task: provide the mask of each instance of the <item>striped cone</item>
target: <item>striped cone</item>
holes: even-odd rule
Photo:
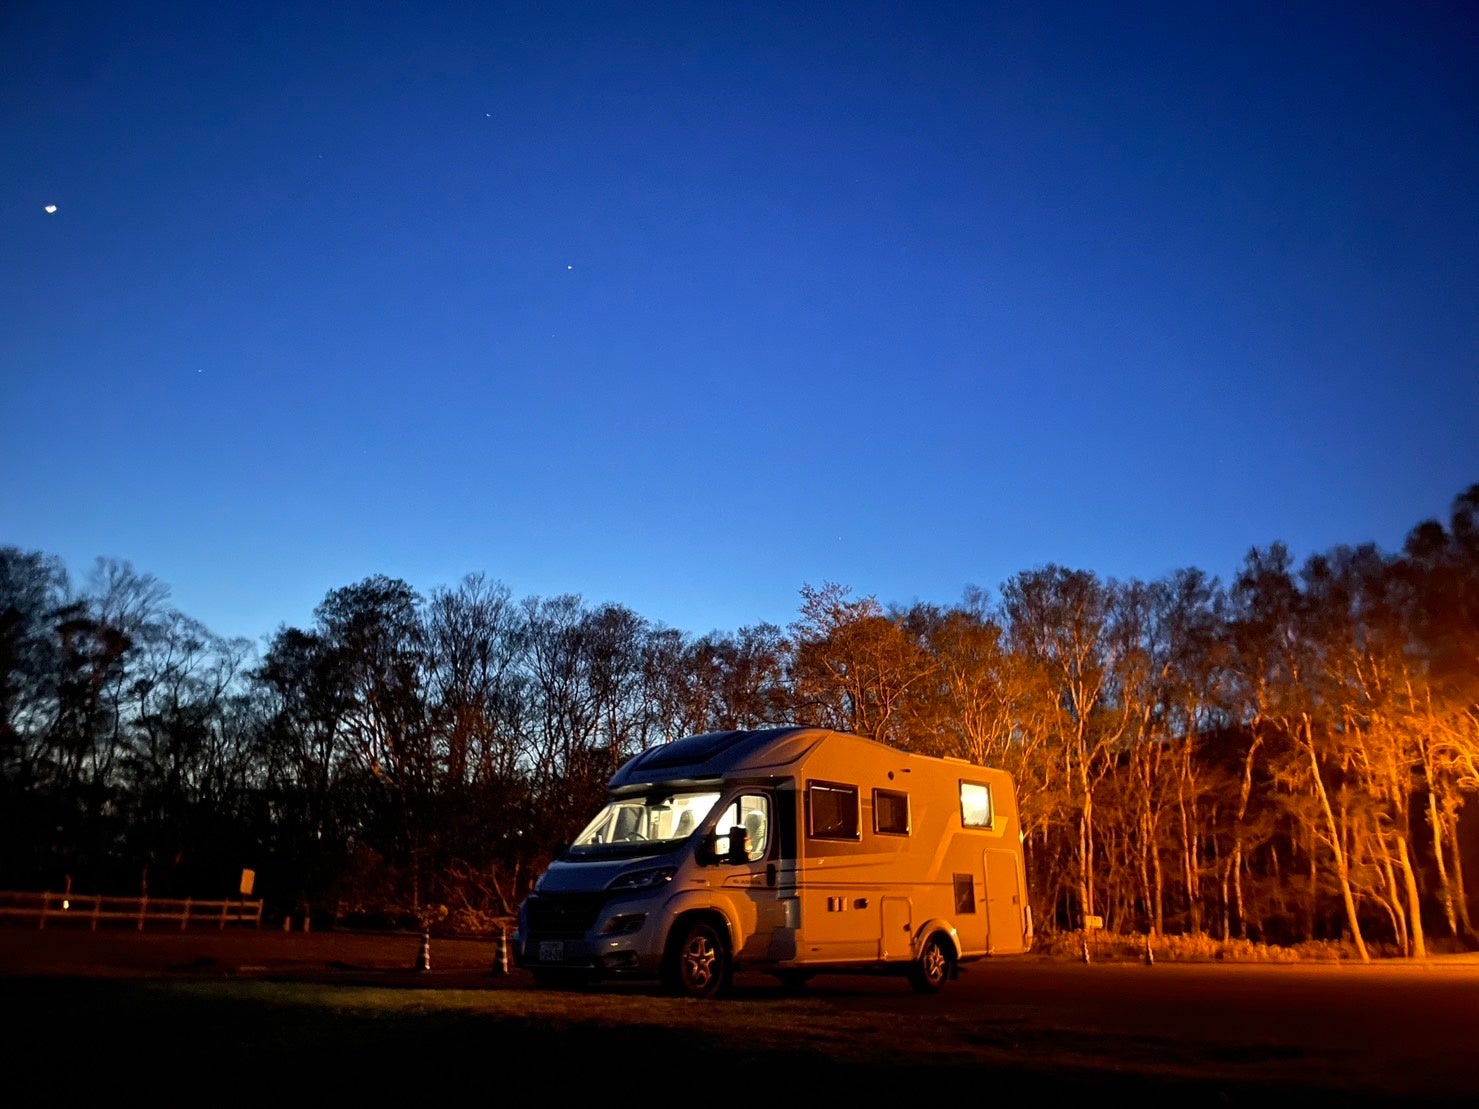
[[[507,928],[501,928],[494,936],[494,959],[490,972],[495,975],[507,975],[509,968]]]

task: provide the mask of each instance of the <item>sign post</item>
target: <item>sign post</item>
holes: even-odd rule
[[[254,887],[255,871],[249,868],[243,868],[239,886],[241,898],[239,910],[238,923],[241,923],[245,915],[245,899],[251,895]]]

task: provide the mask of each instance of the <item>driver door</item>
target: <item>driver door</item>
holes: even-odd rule
[[[785,913],[776,889],[775,813],[771,798],[762,792],[740,794],[721,814],[713,827],[719,836],[721,885],[730,895],[741,932],[737,956],[755,958],[770,954],[772,938],[777,928],[785,923]],[[732,836],[743,838],[744,860],[737,863],[728,862],[728,847]]]

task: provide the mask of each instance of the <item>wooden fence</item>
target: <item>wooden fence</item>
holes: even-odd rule
[[[101,926],[132,926],[141,931],[152,926],[165,925],[185,931],[193,927],[214,927],[224,930],[228,925],[261,928],[263,904],[260,899],[210,900],[104,896],[72,893],[0,891],[0,919],[29,922],[34,920],[41,930],[51,926],[79,927],[86,926],[95,931]]]

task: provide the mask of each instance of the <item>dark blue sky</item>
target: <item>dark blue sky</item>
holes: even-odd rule
[[[1479,477],[1479,12],[1472,3],[1188,4],[629,4],[61,5],[14,0],[0,10],[0,543],[60,556],[80,580],[98,555],[123,559],[171,587],[171,602],[221,634],[261,638],[282,623],[304,626],[327,591],[382,572],[428,592],[476,571],[524,596],[575,593],[696,634],[795,617],[803,584],[841,583],[886,603],[948,602],[1048,561],[1124,579],[1196,566],[1227,581],[1251,546],[1285,541],[1297,556],[1366,540],[1390,549]]]

